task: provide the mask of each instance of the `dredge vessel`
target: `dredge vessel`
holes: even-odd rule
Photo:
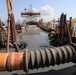
[[[35,10],[34,12],[31,4],[30,6],[30,8],[27,12],[26,9],[27,11],[26,7],[25,10],[24,8],[25,12],[21,12],[21,18],[22,16],[25,20],[26,24],[32,25],[36,25],[37,23],[37,18],[41,16],[39,11],[35,12]]]

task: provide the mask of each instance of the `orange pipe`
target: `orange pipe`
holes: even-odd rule
[[[21,52],[17,53],[12,54],[14,55],[14,64],[13,62],[14,66],[13,64],[14,70],[19,70],[17,69],[21,70],[19,69],[23,68],[23,59],[22,61],[23,57],[23,53]]]
[[[10,53],[0,53],[0,71],[3,71],[4,70],[5,72],[6,68],[5,67],[7,58],[9,54]]]
[[[11,14],[10,2],[12,2],[10,0],[6,0],[6,2],[8,14]]]
[[[1,59],[0,64],[0,71],[5,71],[6,69],[6,71],[19,70],[23,69],[23,52],[17,52],[13,53],[0,53],[0,61]]]

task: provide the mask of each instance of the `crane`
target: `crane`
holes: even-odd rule
[[[70,17],[70,21],[66,21],[67,25],[69,25],[69,27],[74,27],[74,25],[76,22],[76,18],[72,19],[72,17]]]
[[[75,18],[73,19],[72,19],[71,23],[72,21],[72,25],[74,25],[76,22],[76,18]]]
[[[50,28],[50,25],[53,21],[54,23],[56,19],[52,19],[54,20],[50,20],[47,24],[46,26],[49,28]]]

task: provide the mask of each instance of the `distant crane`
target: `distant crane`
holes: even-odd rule
[[[49,27],[49,29],[52,22],[55,22],[56,19],[52,19],[54,20],[50,20],[47,24],[47,27]]]

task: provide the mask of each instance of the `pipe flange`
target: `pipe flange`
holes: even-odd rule
[[[29,69],[28,68],[28,50],[27,48],[24,52],[23,61],[24,65],[23,63],[24,69],[24,70],[27,74]]]
[[[11,64],[12,66],[12,57],[13,53],[10,53],[7,58],[6,65],[6,67],[7,71],[11,72],[13,70]]]

